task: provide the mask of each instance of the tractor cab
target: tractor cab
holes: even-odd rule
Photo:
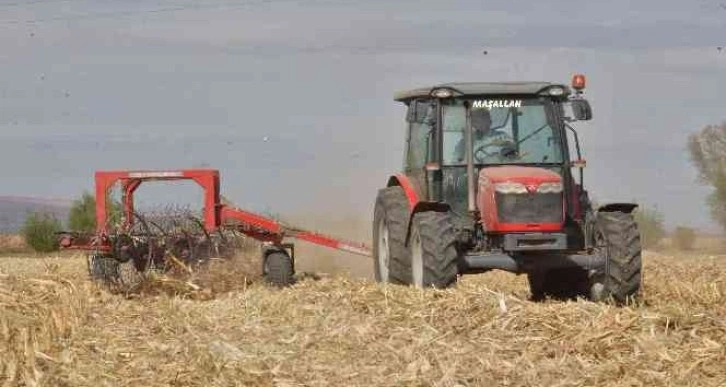
[[[494,83],[452,83],[397,93],[394,99],[407,105],[407,139],[404,163],[404,174],[409,177],[419,196],[429,201],[445,203],[465,219],[482,220],[485,231],[559,231],[565,222],[582,220],[581,201],[587,200],[581,188],[582,173],[577,180],[573,169],[581,167],[577,134],[567,123],[574,120],[588,120],[592,117],[589,104],[581,95],[585,78],[579,74],[573,78],[572,89],[564,85],[544,82]],[[533,197],[518,195],[527,192],[529,186],[540,194]],[[566,115],[568,110],[575,114],[573,118]],[[500,201],[492,200],[492,196],[499,196]],[[487,204],[499,208],[486,208]]]

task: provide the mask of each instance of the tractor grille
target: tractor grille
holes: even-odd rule
[[[538,193],[516,194],[505,194],[496,192],[496,199],[499,223],[558,223],[562,222],[562,193]]]

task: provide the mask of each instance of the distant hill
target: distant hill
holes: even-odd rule
[[[51,213],[64,223],[67,218],[71,204],[71,200],[63,200],[25,197],[7,196],[0,196],[0,233],[14,233],[21,229],[28,213],[35,212],[44,212]]]

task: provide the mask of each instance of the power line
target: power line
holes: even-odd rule
[[[338,0],[257,0],[259,1],[238,2],[234,2],[219,4],[208,4],[204,5],[192,4],[181,6],[172,6],[146,10],[126,11],[104,12],[93,13],[24,20],[0,20],[0,25],[38,24],[39,23],[63,21],[84,20],[91,20],[109,18],[113,19],[146,14],[155,14],[195,10],[206,10],[226,8],[237,9],[258,5],[290,4],[298,3],[311,4],[322,4],[326,3],[333,4],[340,4],[345,2]],[[66,3],[74,1],[72,0],[57,0],[45,1],[37,0],[35,4],[44,3],[62,2]],[[2,3],[0,6],[5,5],[16,6],[28,4],[28,3],[15,2],[17,3]]]
[[[41,4],[65,3],[73,2],[77,2],[79,0],[31,0],[29,1],[22,1],[6,2],[0,3],[0,7],[5,7],[7,8],[23,6]]]

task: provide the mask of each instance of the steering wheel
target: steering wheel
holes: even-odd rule
[[[515,143],[511,141],[507,140],[495,140],[493,142],[479,146],[474,153],[474,157],[477,161],[482,162],[488,157],[499,156],[503,158],[520,158],[522,155],[517,155]],[[498,152],[489,151],[489,152],[485,150],[491,147],[502,147]]]
[[[488,143],[490,144],[485,144],[478,147],[474,153],[474,158],[478,161],[482,162],[485,158],[494,156],[498,153],[496,152],[487,152],[486,149],[487,149],[494,146],[500,146],[499,144],[495,143]]]

